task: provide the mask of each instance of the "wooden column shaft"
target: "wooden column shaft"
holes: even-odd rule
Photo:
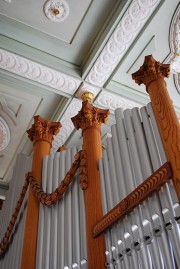
[[[105,244],[104,235],[100,236],[97,240],[92,237],[93,226],[99,218],[99,216],[103,216],[102,208],[100,179],[98,165],[98,159],[102,156],[101,143],[101,138],[99,130],[95,129],[87,129],[83,134],[83,145],[87,155],[87,164],[88,186],[85,192],[85,197],[86,219],[87,246],[88,258],[88,269],[99,268],[97,269],[105,268]]]
[[[42,178],[42,162],[44,156],[49,155],[52,141],[54,136],[58,131],[62,124],[47,121],[43,119],[39,116],[34,117],[35,122],[32,127],[32,128],[27,131],[31,141],[34,141],[34,147],[32,167],[32,171],[33,175],[39,184],[41,184]],[[26,218],[26,222],[24,234],[24,239],[22,253],[21,265],[21,269],[35,269],[36,263],[36,250],[38,230],[39,208],[39,203],[30,185],[30,190],[28,200]]]
[[[86,157],[87,173],[87,183],[85,191],[85,198],[86,220],[87,247],[88,257],[88,269],[105,269],[105,264],[106,260],[105,255],[105,240],[103,235],[97,238],[93,238],[92,234],[93,230],[93,227],[97,222],[103,215],[102,209],[100,179],[98,164],[98,161],[102,154],[101,136],[100,129],[101,123],[105,123],[107,119],[109,113],[107,110],[103,110],[93,107],[88,101],[84,101],[82,105],[82,109],[76,116],[72,118],[73,123],[77,129],[81,128],[83,132],[83,148],[85,152]]]
[[[157,123],[168,161],[170,161],[173,172],[173,180],[178,198],[180,202],[180,124],[173,106],[172,100],[171,100],[167,90],[166,83],[163,77],[168,77],[170,72],[170,66],[167,64],[162,64],[158,62],[150,55],[145,57],[145,60],[143,66],[141,66],[139,70],[132,75],[133,79],[140,85],[141,83],[145,84],[148,93],[150,97],[153,109]]]

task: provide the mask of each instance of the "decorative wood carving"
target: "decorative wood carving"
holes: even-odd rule
[[[152,56],[153,55],[148,55],[150,56],[146,56],[145,59],[143,66],[141,66],[139,70],[136,72],[132,74],[132,77],[138,85],[143,84],[141,83],[145,84],[147,92],[148,92],[148,89],[149,85],[151,82],[160,78],[169,77],[170,73],[170,65],[168,64],[161,64],[161,63],[156,61]]]
[[[95,107],[87,101],[84,101],[82,104],[82,108],[79,112],[75,117],[71,118],[74,125],[76,129],[77,129],[81,128],[83,131],[87,129],[87,128],[94,127],[99,129],[100,131],[100,127],[102,123],[106,123],[108,119],[109,111],[110,110],[105,110]]]
[[[173,172],[173,180],[177,194],[180,201],[180,124],[173,106],[172,100],[171,100],[166,87],[166,83],[163,77],[168,77],[170,70],[170,66],[166,64],[161,64],[158,62],[150,55],[145,57],[144,63],[140,70],[132,75],[133,79],[139,84],[144,83],[149,94],[157,123],[161,137],[167,156],[168,160],[171,164]]]
[[[96,239],[92,238],[92,228],[98,220],[103,216],[101,200],[101,195],[100,178],[98,166],[98,161],[102,156],[101,137],[100,128],[101,124],[106,122],[109,112],[108,110],[103,110],[92,106],[87,100],[82,103],[82,108],[80,112],[76,116],[72,118],[73,123],[77,129],[81,128],[83,132],[83,149],[86,154],[86,167],[83,167],[83,173],[86,168],[88,178],[88,188],[85,178],[85,185],[84,182],[84,177],[81,183],[83,189],[85,186],[85,195],[86,223],[87,250],[88,260],[88,268],[93,269],[97,268],[100,269],[104,269],[106,260],[105,255],[105,240],[103,235],[97,238]],[[85,164],[85,160],[81,161]]]
[[[144,201],[147,197],[157,190],[170,179],[172,178],[172,172],[170,164],[167,162],[156,171],[141,184],[124,199],[118,204],[110,211],[100,220],[98,222],[94,227],[93,230],[93,237],[97,237],[98,236],[108,228],[113,225],[116,221],[128,214],[138,205]]]
[[[61,125],[60,123],[52,122],[43,119],[39,116],[34,116],[34,123],[31,129],[28,130],[28,134],[31,141],[34,141],[34,150],[32,166],[32,173],[36,180],[39,185],[41,185],[42,179],[42,164],[44,156],[49,155],[51,145],[54,135],[58,132]],[[24,234],[24,239],[22,253],[21,265],[20,269],[30,269],[35,268],[36,260],[36,250],[38,230],[39,210],[39,202],[35,196],[32,186],[30,188],[28,200],[26,218],[26,222]]]
[[[87,162],[86,153],[84,149],[81,154],[81,158],[80,163],[79,170],[80,186],[82,190],[86,190],[88,187],[87,169]]]
[[[59,122],[53,122],[46,120],[45,120],[39,116],[34,116],[34,123],[30,129],[28,131],[27,129],[28,136],[31,141],[35,143],[40,140],[49,142],[51,146],[52,143],[53,137],[53,136],[57,134],[59,131],[60,126],[61,128],[61,123]]]

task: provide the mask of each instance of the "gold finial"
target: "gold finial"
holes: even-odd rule
[[[53,14],[56,16],[60,14],[58,13],[60,13],[58,9],[53,9]]]
[[[81,95],[81,99],[84,101],[92,102],[94,98],[94,94],[91,92],[85,92]]]

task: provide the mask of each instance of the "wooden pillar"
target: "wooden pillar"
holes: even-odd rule
[[[27,131],[30,140],[34,142],[34,149],[32,167],[32,172],[34,177],[36,178],[37,182],[41,184],[42,176],[41,178],[42,170],[42,160],[45,155],[49,155],[52,142],[53,138],[53,135],[57,134],[61,125],[59,122],[52,122],[45,120],[39,116],[34,116],[34,123],[32,126],[32,128]],[[35,269],[36,259],[36,248],[38,228],[39,206],[39,202],[35,196],[33,191],[30,186],[30,189],[27,207],[26,222],[22,254],[21,265],[21,269]]]
[[[131,75],[137,84],[145,84],[148,93],[150,97],[153,109],[158,126],[163,144],[165,149],[168,160],[171,164],[173,172],[173,179],[175,187],[179,201],[180,201],[180,124],[173,106],[172,100],[170,98],[166,87],[166,83],[163,77],[168,77],[170,73],[170,66],[167,64],[162,64],[158,62],[150,55],[145,57],[145,60],[143,66],[141,66],[139,70]]]
[[[98,165],[98,161],[102,155],[101,132],[100,128],[102,123],[106,123],[109,112],[108,110],[104,110],[94,107],[90,103],[91,97],[89,98],[90,93],[84,93],[83,98],[82,109],[76,116],[72,118],[74,125],[77,129],[81,128],[83,136],[83,149],[85,150],[87,170],[87,185],[85,191],[85,198],[86,220],[87,247],[88,257],[88,269],[104,269],[106,260],[105,255],[105,242],[103,234],[97,238],[92,238],[93,227],[97,222],[103,216],[101,199],[100,180]]]

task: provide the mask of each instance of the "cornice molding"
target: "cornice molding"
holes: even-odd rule
[[[51,87],[64,93],[72,95],[75,93],[79,86],[81,82],[82,81],[52,69],[25,58],[14,54],[2,49],[0,49],[0,68],[7,71],[40,83]]]
[[[112,111],[113,111],[118,108],[122,108],[123,110],[128,109],[130,109],[134,107],[141,107],[142,105],[138,103],[132,101],[124,98],[118,95],[104,91],[102,91],[99,95],[97,99],[95,100],[95,104],[102,106],[102,107],[110,109]]]
[[[150,0],[146,1],[140,0],[133,0],[131,4],[125,13],[123,17],[108,41],[106,45],[97,59],[94,65],[87,76],[86,81],[94,85],[102,87],[119,63],[129,48],[132,44],[139,33],[154,11],[161,1],[162,0],[156,0],[152,1]]]

